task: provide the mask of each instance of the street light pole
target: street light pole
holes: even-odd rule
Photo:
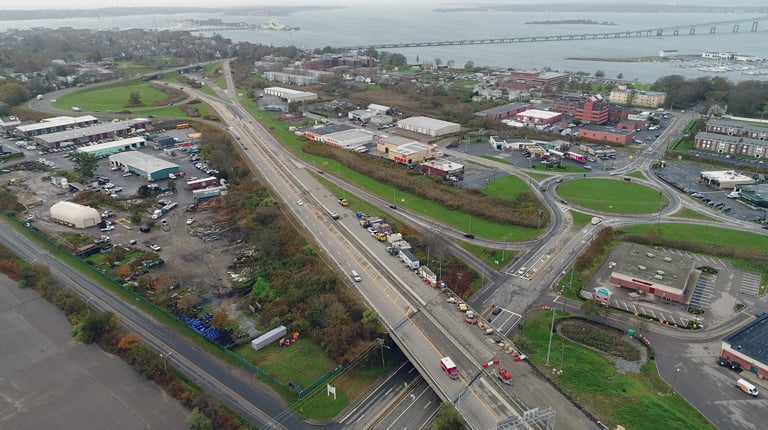
[[[671,389],[671,393],[674,394],[675,392],[675,387],[677,378],[680,371],[680,368],[676,368],[676,370],[673,379],[673,383]]]
[[[168,352],[166,353],[160,353],[160,357],[162,358],[164,366],[164,370],[168,371],[167,370],[167,360],[172,354],[172,352]]]

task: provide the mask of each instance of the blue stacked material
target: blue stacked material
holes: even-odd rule
[[[222,335],[216,328],[210,327],[210,317],[203,321],[197,318],[187,317],[180,317],[179,320],[187,324],[191,328],[208,339],[214,341]]]

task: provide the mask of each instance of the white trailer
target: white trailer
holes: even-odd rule
[[[282,325],[270,331],[251,341],[251,345],[253,349],[257,351],[287,335],[287,328]]]

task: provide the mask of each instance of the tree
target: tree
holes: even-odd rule
[[[442,65],[442,60],[440,58],[436,58],[434,61],[435,67],[438,68]]]
[[[448,60],[446,64],[449,69],[452,69],[454,67],[455,61],[451,59],[452,60]]]
[[[200,412],[198,408],[194,408],[190,413],[186,419],[186,423],[191,430],[212,430],[213,428],[211,421],[201,412]]]
[[[140,92],[136,91],[132,91],[129,96],[128,106],[139,106],[143,104],[141,98],[142,97]]]
[[[465,63],[464,68],[466,71],[470,71],[474,70],[475,66],[474,62],[471,60],[470,60]]]
[[[227,313],[223,310],[219,309],[213,316],[211,322],[212,326],[218,329],[225,328],[229,321]]]
[[[597,70],[595,73],[595,77],[600,78],[604,78],[605,76],[605,72],[601,70]]]
[[[10,81],[0,85],[0,101],[1,101],[10,106],[18,105],[27,100],[30,99],[31,95],[28,87],[21,83],[16,81]]]
[[[623,73],[619,73],[616,78],[616,79],[621,80],[625,79],[624,78],[624,77]]]
[[[86,178],[91,178],[98,167],[98,158],[92,154],[76,152],[74,150],[71,154],[70,159],[74,164],[74,170],[82,176]]]
[[[396,53],[389,55],[389,64],[395,66],[399,66],[406,65],[407,63],[407,58],[402,54]]]
[[[595,300],[586,300],[580,307],[580,309],[584,314],[587,319],[592,319],[597,316],[601,316],[604,314],[604,310],[600,304]]]
[[[121,337],[118,343],[118,349],[122,351],[133,349],[137,346],[142,344],[142,341],[138,334],[134,333],[130,333]]]
[[[106,336],[118,328],[117,324],[111,312],[90,312],[74,330],[74,337],[78,340],[86,344],[99,343],[103,340],[106,340]]]
[[[431,427],[432,430],[462,430],[466,429],[463,419],[455,408],[451,405],[443,403],[438,409]]]

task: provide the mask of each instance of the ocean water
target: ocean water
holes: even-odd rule
[[[636,13],[565,13],[556,11],[523,13],[511,12],[472,12],[450,13],[436,12],[429,6],[392,7],[383,2],[378,5],[352,6],[329,10],[298,12],[288,16],[272,17],[248,17],[219,14],[192,14],[87,18],[6,22],[0,22],[0,28],[65,27],[99,29],[124,28],[172,28],[179,20],[219,18],[226,22],[264,23],[272,19],[280,23],[300,27],[300,31],[291,32],[269,31],[220,31],[220,35],[233,40],[279,46],[284,45],[312,48],[351,46],[384,43],[457,40],[540,35],[596,33],[643,30],[683,24],[687,25],[754,17],[746,14],[730,14],[726,15],[681,13],[652,14]],[[455,67],[463,67],[468,60],[479,66],[511,67],[518,69],[540,69],[548,67],[554,70],[594,73],[600,69],[608,77],[614,77],[621,73],[625,79],[651,82],[662,76],[676,74],[692,77],[715,75],[695,68],[682,68],[676,62],[630,63],[574,60],[568,58],[611,58],[656,56],[660,50],[675,50],[684,55],[698,55],[705,51],[728,51],[768,58],[768,21],[760,21],[757,32],[750,32],[751,23],[741,23],[739,33],[732,33],[732,26],[719,26],[715,35],[710,35],[708,28],[697,27],[698,36],[687,36],[688,30],[680,31],[683,35],[662,37],[463,46],[446,46],[388,49],[405,55],[411,63],[441,59],[442,63],[452,60]],[[586,19],[611,22],[618,25],[532,25],[525,22]],[[754,76],[733,71],[719,74],[733,81],[751,79],[767,80],[768,75]]]

